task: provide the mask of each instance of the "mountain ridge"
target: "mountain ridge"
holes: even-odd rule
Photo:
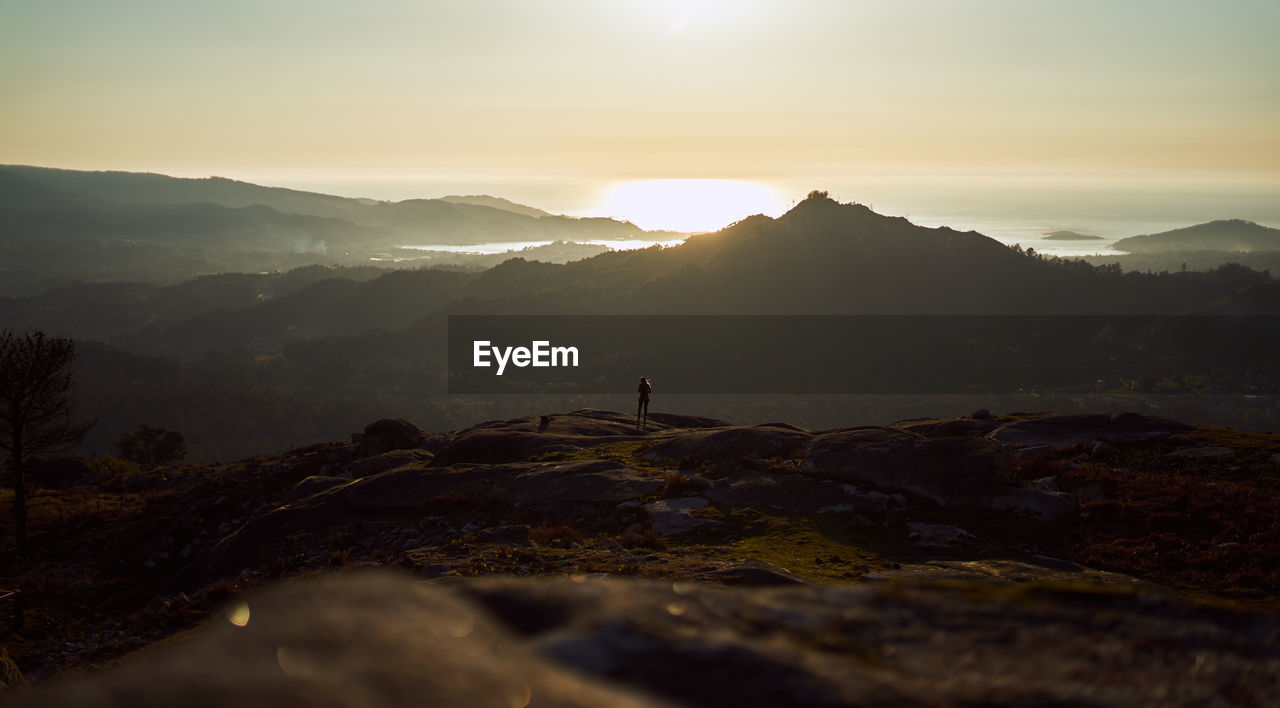
[[[1135,236],[1121,239],[1112,244],[1110,248],[1135,254],[1144,254],[1174,251],[1224,251],[1229,252],[1280,251],[1280,229],[1268,227],[1243,219],[1218,220],[1158,233]]]

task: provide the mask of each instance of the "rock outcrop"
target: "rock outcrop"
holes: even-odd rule
[[[1169,419],[1132,413],[1113,414],[1047,414],[1008,422],[991,432],[988,437],[1001,443],[1020,446],[1050,446],[1058,448],[1080,445],[1091,446],[1099,442],[1110,443],[1127,443],[1165,437],[1190,430],[1190,426]]]
[[[816,435],[808,448],[802,470],[807,475],[923,497],[941,506],[982,505],[989,500],[994,489],[1007,482],[1011,474],[1011,460],[998,442],[977,437],[951,437],[927,438],[918,434],[890,428],[862,427],[823,432]]]
[[[945,584],[871,583],[852,588],[791,583],[774,587],[718,587],[690,581],[484,578],[444,585],[373,573],[290,583],[249,595],[188,642],[153,651],[98,674],[55,683],[15,696],[17,706],[331,706],[650,706],[1151,705],[1280,704],[1280,621],[1273,615],[1200,604],[1140,586],[996,585],[955,580]]]
[[[402,418],[389,418],[379,420],[366,426],[358,442],[360,456],[378,455],[394,450],[416,448],[426,437],[425,433],[414,424]]]
[[[748,457],[766,460],[775,458],[790,459],[802,457],[812,437],[811,433],[791,427],[767,426],[743,427],[738,425],[681,432],[670,434],[642,451],[639,455],[644,459],[654,461],[677,460],[689,460],[735,462]]]

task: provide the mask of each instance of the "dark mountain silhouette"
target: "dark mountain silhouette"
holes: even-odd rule
[[[1173,251],[1225,251],[1229,252],[1280,251],[1280,229],[1265,227],[1250,221],[1234,219],[1220,220],[1155,234],[1136,236],[1119,240],[1112,245],[1113,249],[1139,254]]]
[[[1221,280],[1205,274],[1179,281],[1121,275],[1116,268],[1095,269],[1082,263],[1054,261],[1012,249],[978,233],[919,227],[900,217],[882,216],[859,204],[840,204],[817,192],[778,219],[753,216],[716,233],[695,236],[677,248],[614,252],[557,267],[514,260],[481,276],[487,298],[457,303],[453,311],[507,313],[586,314],[990,314],[1181,313],[1200,307],[1229,292]]]

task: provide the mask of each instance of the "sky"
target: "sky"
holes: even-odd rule
[[[368,186],[416,175],[445,192],[444,184],[491,186],[567,204],[606,203],[621,185],[647,180],[732,180],[771,186],[780,202],[852,175],[1078,178],[1243,180],[1272,190],[1280,181],[1280,1],[1149,0],[1048,2],[1044,0],[362,0],[223,0],[217,3],[0,0],[0,162],[86,169],[148,170],[173,174],[335,180]]]

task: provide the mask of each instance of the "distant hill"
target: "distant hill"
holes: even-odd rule
[[[1060,230],[1047,233],[1042,240],[1058,240],[1062,241],[1085,240],[1104,240],[1103,237],[1093,235],[1081,234],[1076,232],[1065,230]]]
[[[1172,251],[1225,251],[1229,252],[1280,251],[1280,229],[1266,227],[1253,222],[1238,219],[1220,220],[1155,234],[1137,236],[1121,239],[1112,245],[1113,249],[1138,254]]]
[[[486,195],[468,195],[464,196],[454,195],[440,197],[440,201],[444,201],[457,204],[468,204],[495,208],[537,218],[553,215],[551,213],[529,206],[513,202],[503,198]]]
[[[398,202],[379,202],[262,186],[220,178],[186,179],[143,173],[78,171],[24,166],[0,166],[0,294],[28,294],[76,280],[174,282],[210,272],[258,272],[312,265],[365,265],[403,245],[467,245],[483,242],[630,239],[646,237],[646,233],[631,223],[599,218],[582,219],[554,216],[492,197],[467,198],[496,205],[421,199]]]
[[[397,202],[376,202],[252,184],[216,177],[199,179],[177,178],[152,173],[90,172],[23,166],[0,166],[0,208],[19,202],[33,204],[32,196],[38,194],[37,205],[63,207],[69,200],[77,204],[182,205],[206,203],[233,208],[265,206],[281,213],[340,219],[357,226],[388,228],[393,241],[404,237],[430,238],[433,243],[462,245],[482,241],[587,238],[631,239],[645,235],[643,231],[630,223],[609,219],[561,217],[491,196],[458,197],[440,200],[414,199]]]
[[[177,204],[210,203],[228,207],[264,205],[285,213],[348,219],[361,212],[367,204],[361,200],[275,187],[267,187],[220,177],[200,178],[177,178],[155,173],[137,173],[118,171],[83,171],[27,166],[0,165],[0,175],[20,179],[28,184],[70,197],[126,204]],[[2,182],[4,192],[12,188],[12,182]]]

